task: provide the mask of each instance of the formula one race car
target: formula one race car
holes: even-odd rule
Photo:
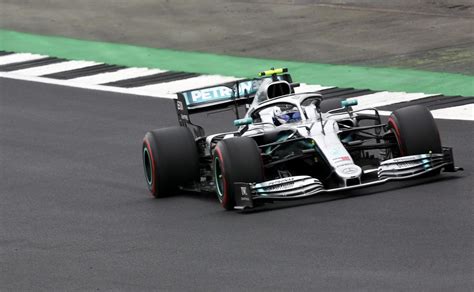
[[[286,69],[274,69],[260,73],[260,78],[243,80],[179,93],[175,102],[180,126],[154,130],[146,133],[143,141],[142,154],[146,183],[151,193],[156,197],[167,196],[179,190],[203,192],[215,192],[223,207],[228,210],[251,208],[275,201],[299,199],[326,193],[365,187],[392,181],[439,174],[441,170],[453,172],[460,168],[455,167],[451,148],[442,147],[436,124],[428,108],[417,105],[399,109],[393,112],[386,123],[382,123],[379,113],[375,107],[354,111],[357,99],[324,99],[318,92],[296,93],[294,89],[300,84],[293,83]],[[190,114],[220,110],[233,106],[237,117],[233,124],[239,128],[235,131],[205,136],[204,128],[191,123]],[[248,108],[245,117],[240,119],[238,115],[238,108],[244,105]]]

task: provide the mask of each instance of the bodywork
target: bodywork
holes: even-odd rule
[[[248,79],[216,86],[178,93],[176,108],[180,125],[190,128],[194,134],[200,155],[201,175],[199,182],[182,188],[195,191],[206,191],[215,192],[212,165],[214,148],[219,141],[233,137],[245,136],[254,139],[260,149],[266,178],[264,182],[249,182],[235,183],[237,209],[251,208],[263,202],[300,199],[320,194],[365,187],[381,184],[390,181],[408,179],[439,171],[455,171],[452,149],[443,146],[443,153],[426,153],[417,155],[401,156],[396,151],[396,141],[394,135],[382,121],[376,108],[369,108],[355,111],[350,106],[356,104],[356,100],[346,101],[339,107],[323,113],[319,108],[324,99],[318,92],[295,93],[294,89],[298,84],[293,83],[290,74],[275,75],[256,79]],[[238,130],[206,136],[203,128],[191,122],[190,116],[195,113],[226,109],[234,109]],[[280,107],[284,109],[291,108],[298,120],[279,125],[272,114]],[[244,105],[247,109],[245,116],[240,120],[237,108]]]

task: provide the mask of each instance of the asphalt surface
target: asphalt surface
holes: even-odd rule
[[[393,0],[389,1],[363,0],[211,0],[190,1],[186,0],[144,0],[138,1],[110,0],[55,0],[41,1],[19,0],[0,0],[0,27],[20,31],[93,40],[132,44],[144,46],[242,56],[322,63],[401,67],[435,71],[474,74],[474,6],[471,0]]]
[[[0,230],[0,291],[125,290],[129,291],[170,290],[230,291],[235,290],[353,290],[472,291],[474,287],[472,167],[474,163],[472,122],[437,120],[444,145],[454,146],[456,163],[466,168],[463,173],[444,175],[441,180],[429,183],[411,183],[400,189],[393,185],[357,193],[355,197],[342,198],[347,195],[328,196],[298,205],[279,204],[254,213],[225,212],[213,196],[184,194],[164,199],[152,199],[146,190],[140,154],[142,137],[147,130],[177,124],[172,102],[167,100],[57,86],[6,79],[0,79]],[[210,116],[204,125],[215,132],[231,121],[223,114]]]

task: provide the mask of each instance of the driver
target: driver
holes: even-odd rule
[[[276,126],[282,125],[287,123],[291,123],[301,121],[301,116],[300,112],[296,106],[288,109],[282,109],[281,107],[277,106],[273,109],[273,121]]]

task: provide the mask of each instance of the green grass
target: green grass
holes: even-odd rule
[[[0,50],[35,53],[76,60],[87,60],[127,66],[157,68],[168,70],[172,70],[243,77],[255,77],[257,72],[274,67],[288,67],[295,81],[321,85],[345,87],[364,88],[379,90],[432,93],[441,93],[447,95],[453,95],[474,96],[474,76],[468,75],[393,68],[381,68],[326,64],[240,57],[193,52],[143,47],[125,44],[110,43],[67,38],[63,37],[38,35],[7,30],[0,30]]]

